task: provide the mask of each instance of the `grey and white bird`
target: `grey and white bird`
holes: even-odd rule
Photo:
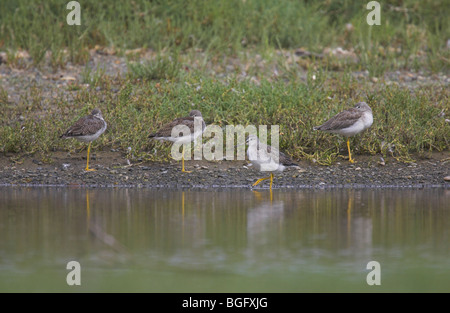
[[[270,179],[270,189],[272,189],[273,181],[273,172],[282,172],[286,167],[299,166],[288,157],[288,156],[271,146],[261,143],[259,139],[256,135],[249,135],[246,140],[247,145],[248,143],[247,155],[249,160],[255,167],[257,169],[261,171],[270,172],[270,176],[268,177],[258,179],[252,186],[256,186],[265,180]]]
[[[205,131],[206,125],[203,119],[200,111],[196,110],[192,110],[187,117],[176,118],[171,122],[164,125],[156,132],[149,135],[149,138],[155,139],[163,141],[171,141],[180,144],[189,143],[196,140]],[[187,126],[190,131],[188,135],[183,134],[181,137],[179,132],[173,133],[173,129],[178,126]],[[190,173],[190,171],[186,171],[184,165],[184,146],[183,144],[182,159],[182,172]],[[201,122],[201,128],[195,126],[197,118],[197,123]]]
[[[96,140],[100,135],[104,133],[107,128],[107,124],[103,118],[100,109],[93,109],[90,115],[85,116],[81,118],[70,127],[65,133],[60,136],[60,138],[74,138],[82,142],[89,142],[87,156],[87,162],[85,170],[88,171],[95,171],[95,169],[89,169],[90,149],[92,141]]]
[[[349,138],[350,137],[362,132],[370,127],[373,123],[373,117],[372,110],[367,103],[363,102],[359,102],[352,108],[343,111],[334,116],[327,121],[323,124],[312,129],[319,130],[331,133],[335,133],[347,137],[347,144],[349,160],[352,163],[356,162],[352,159],[351,154]]]

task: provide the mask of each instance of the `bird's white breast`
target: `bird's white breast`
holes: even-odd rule
[[[201,129],[193,133],[189,133],[186,135],[180,136],[160,137],[155,137],[155,139],[159,140],[163,140],[175,142],[179,144],[183,144],[193,142],[191,141],[196,141],[197,138],[202,135],[203,131],[203,129]]]
[[[96,133],[92,135],[87,135],[83,136],[73,137],[83,142],[91,142],[97,139],[100,135],[104,133],[107,127],[107,123],[102,119],[102,120],[104,124],[101,129],[99,129]]]
[[[285,167],[279,162],[279,155],[275,155],[274,153],[268,153],[265,148],[258,149],[256,145],[250,145],[247,151],[247,155],[250,161],[255,167],[257,169],[261,171],[266,171],[270,172],[277,171],[283,171]]]
[[[364,129],[366,129],[370,127],[373,123],[373,116],[372,112],[364,112],[363,117],[362,117],[364,125]]]
[[[349,127],[343,129],[332,131],[347,137],[353,136],[363,131],[371,126],[373,122],[373,116],[371,112],[364,112],[363,114],[354,124]]]

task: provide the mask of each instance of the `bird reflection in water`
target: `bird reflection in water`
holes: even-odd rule
[[[269,188],[269,196],[266,192],[252,191],[255,196],[257,204],[256,206],[248,210],[247,217],[247,230],[249,247],[250,246],[254,248],[256,247],[265,245],[274,240],[279,240],[284,218],[284,201],[280,200],[273,201],[273,191]],[[274,236],[274,233],[278,235]]]
[[[87,231],[107,246],[111,248],[115,251],[124,255],[128,255],[127,250],[115,237],[110,234],[106,233],[103,229],[99,224],[95,222],[91,223],[91,211],[90,204],[89,189],[86,189],[86,204],[87,226]]]

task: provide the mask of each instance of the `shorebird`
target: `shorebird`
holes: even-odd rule
[[[286,167],[295,166],[299,166],[291,160],[288,156],[269,145],[262,144],[256,135],[249,135],[246,141],[247,145],[248,143],[247,155],[250,161],[258,170],[262,171],[266,171],[270,172],[270,176],[268,177],[258,179],[252,186],[256,186],[265,180],[270,179],[270,189],[272,189],[273,181],[273,172],[277,171],[282,172]]]
[[[355,163],[351,156],[349,137],[353,136],[365,130],[371,126],[373,122],[373,116],[371,108],[364,102],[359,102],[352,108],[343,111],[334,116],[327,121],[323,124],[312,129],[317,130],[321,130],[326,132],[335,133],[342,135],[347,137],[347,144],[349,159],[351,163]]]
[[[192,110],[187,117],[176,118],[171,122],[164,125],[155,133],[150,134],[148,138],[152,138],[163,141],[163,140],[170,141],[180,144],[189,143],[196,140],[202,134],[206,127],[206,125],[203,119],[200,111],[196,110]],[[172,134],[172,129],[177,126],[181,126],[182,125],[187,126],[190,131],[190,135],[179,136],[179,134]],[[202,125],[201,129],[194,129],[195,122],[195,118],[200,119]],[[186,171],[184,164],[184,146],[183,144],[182,157],[182,172],[189,173],[192,171]]]
[[[90,152],[91,142],[95,140],[102,134],[103,134],[107,127],[107,124],[103,118],[100,109],[94,109],[90,115],[85,116],[81,118],[66,131],[60,138],[74,138],[80,141],[85,142],[89,142],[87,154],[87,162],[85,170],[88,171],[95,171],[95,169],[90,169],[89,166]]]

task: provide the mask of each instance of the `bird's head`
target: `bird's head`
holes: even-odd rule
[[[202,117],[202,115],[200,111],[198,110],[191,110],[189,114],[190,117]]]
[[[372,111],[371,109],[366,102],[360,102],[355,105],[355,109],[359,110],[360,111]]]
[[[101,118],[103,118],[100,109],[96,109],[98,108],[94,109],[91,113],[91,115],[97,118],[103,119]]]
[[[250,145],[251,144],[256,143],[258,142],[258,138],[257,135],[248,135],[246,138],[246,144]]]

